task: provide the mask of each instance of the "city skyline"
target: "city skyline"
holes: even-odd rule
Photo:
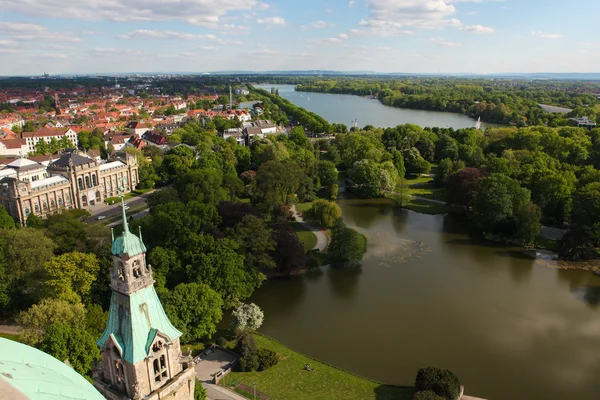
[[[135,1],[115,0],[108,2],[92,1],[73,3],[62,0],[26,0],[18,2],[0,0],[0,53],[4,61],[0,67],[0,75],[17,75],[147,72],[183,72],[293,70],[320,70],[422,73],[476,73],[481,74],[527,72],[597,72],[599,42],[594,40],[594,10],[600,7],[590,0],[579,0],[575,6],[555,0],[518,2],[513,0],[408,0],[305,1],[300,4],[274,0],[236,0]],[[568,14],[582,9],[587,11],[574,18],[563,18]]]

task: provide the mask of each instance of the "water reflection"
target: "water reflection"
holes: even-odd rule
[[[577,298],[585,302],[593,308],[597,308],[600,304],[600,286],[585,286],[578,288],[574,289],[572,292]]]
[[[333,294],[341,298],[350,298],[355,295],[359,280],[362,273],[362,267],[344,268],[346,269],[328,267],[327,276],[328,274],[328,282]]]

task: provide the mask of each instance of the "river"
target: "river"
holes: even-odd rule
[[[591,400],[600,398],[600,277],[584,271],[551,269],[521,255],[520,249],[472,241],[463,231],[463,224],[453,216],[419,214],[394,207],[387,199],[340,199],[344,221],[368,237],[368,249],[360,269],[338,270],[325,267],[302,278],[269,281],[252,298],[265,312],[265,321],[261,331],[296,350],[361,375],[388,383],[412,385],[418,368],[426,366],[438,366],[451,369],[458,375],[468,394],[494,400],[540,399],[545,400]]]
[[[272,87],[278,89],[281,96],[296,105],[318,114],[331,123],[344,123],[349,127],[353,126],[355,118],[359,127],[370,125],[378,127],[394,127],[401,124],[411,123],[424,127],[451,127],[456,129],[474,127],[476,121],[465,115],[454,113],[396,108],[383,105],[378,100],[359,96],[321,93],[301,92],[295,92],[295,85],[273,85],[266,84],[254,86],[270,91]],[[482,123],[482,129],[498,125]]]

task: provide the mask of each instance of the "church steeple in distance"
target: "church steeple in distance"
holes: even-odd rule
[[[153,285],[152,269],[146,262],[146,249],[139,229],[139,237],[130,232],[126,214],[124,200],[121,201],[123,233],[112,239],[111,252],[114,264],[110,274],[112,293],[106,330],[97,342],[102,354],[102,371],[95,374],[94,384],[107,399],[114,400],[126,398],[151,400],[167,398],[175,400],[193,400],[195,380],[193,364],[189,358],[182,356],[179,339],[182,334],[170,322],[160,302]]]

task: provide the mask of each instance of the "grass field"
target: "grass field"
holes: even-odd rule
[[[19,342],[21,342],[20,335],[14,334],[12,334],[0,333],[0,337],[8,339]]]
[[[314,233],[309,230],[300,223],[295,222],[291,224],[296,233],[299,238],[300,242],[304,245],[305,253],[313,249],[317,242],[317,238]]]
[[[385,400],[411,400],[413,388],[386,385],[366,379],[308,357],[294,351],[274,340],[260,335],[255,335],[257,346],[267,348],[277,352],[280,358],[279,364],[265,371],[244,373],[234,372],[227,376],[227,384],[234,382],[243,383],[251,387],[256,381],[256,390],[268,395],[272,400]],[[309,364],[315,370],[309,371],[304,369],[305,364]]]
[[[312,206],[312,202],[309,202],[305,203],[295,203],[296,209],[299,213],[303,213],[309,210]]]
[[[408,198],[406,202],[401,207],[412,210],[419,213],[435,215],[436,214],[443,214],[448,213],[453,211],[451,208],[444,205],[435,203],[420,199]]]

